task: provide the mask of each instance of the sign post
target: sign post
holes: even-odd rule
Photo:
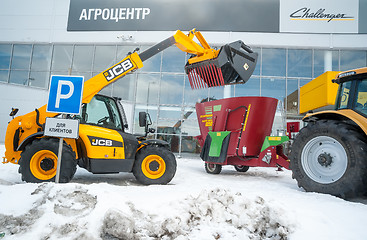
[[[61,118],[46,118],[44,136],[60,137],[59,142],[57,168],[55,182],[59,184],[62,155],[63,143],[63,138],[78,138],[79,134],[79,120],[73,119],[66,119],[67,114],[80,114],[81,103],[83,90],[84,77],[80,76],[51,76],[49,95],[46,111],[49,112],[61,113]]]

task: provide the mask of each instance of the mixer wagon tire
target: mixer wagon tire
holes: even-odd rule
[[[21,173],[23,181],[35,183],[46,182],[51,182],[55,181],[56,173],[57,170],[58,152],[59,139],[51,138],[42,138],[40,139],[36,139],[26,146],[24,151],[21,154],[21,158],[19,164],[19,172]],[[76,171],[77,162],[75,153],[70,146],[64,142],[63,148],[59,182],[62,183],[66,183],[70,181],[73,177]]]
[[[249,166],[235,165],[234,167],[236,171],[241,172],[247,172],[249,170]]]
[[[133,169],[133,173],[136,179],[141,183],[145,185],[158,184],[166,184],[170,182],[174,176],[176,172],[177,165],[176,160],[174,154],[167,149],[163,147],[153,146],[148,146],[143,148],[137,153],[136,158]]]
[[[222,169],[222,165],[210,163],[205,163],[205,169],[207,173],[212,174],[218,174],[220,173]]]
[[[298,186],[303,188],[309,192],[316,192],[329,194],[343,198],[350,198],[360,196],[366,194],[367,178],[367,162],[365,158],[367,155],[367,145],[365,141],[365,134],[360,131],[353,126],[336,120],[319,120],[304,127],[297,136],[292,146],[290,156],[290,164],[292,171],[292,177],[297,180]]]

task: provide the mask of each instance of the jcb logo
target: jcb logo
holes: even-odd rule
[[[112,140],[102,139],[92,139],[91,145],[92,144],[94,146],[111,146],[113,145]]]
[[[114,79],[120,75],[133,68],[134,66],[129,58],[117,64],[104,72],[103,73],[103,74],[107,81],[110,81]]]
[[[123,142],[117,141],[110,139],[103,138],[92,136],[88,136],[89,141],[92,146],[96,146],[113,147],[123,147]]]

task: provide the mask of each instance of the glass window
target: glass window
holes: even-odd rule
[[[11,83],[23,85],[28,85],[29,77],[29,71],[21,71],[17,70],[19,71],[12,71],[10,72],[10,76],[9,83]]]
[[[338,71],[339,69],[339,56],[338,51],[320,50],[314,50],[314,60],[313,64],[314,72],[314,78],[318,77],[319,76],[325,72],[325,59],[327,59],[327,56],[328,52],[331,52],[332,56],[332,70],[334,71]]]
[[[32,45],[23,45],[15,44],[14,47],[13,51],[13,55],[11,67],[13,69],[19,69],[28,70],[30,67],[30,62],[32,49]]]
[[[121,130],[122,126],[119,112],[116,103],[112,99],[101,96],[95,96],[89,103],[84,105],[82,109],[82,122],[87,124],[91,124],[101,126],[108,128],[117,129]]]
[[[236,97],[243,96],[260,96],[260,78],[258,77],[252,77],[244,84],[238,84],[234,85],[235,89],[235,95]]]
[[[184,79],[184,75],[177,75],[163,74],[160,85],[160,103],[163,104],[170,104],[181,105],[183,100],[183,93]]]
[[[345,71],[357,68],[366,67],[366,61],[367,57],[366,55],[366,51],[340,51],[340,69],[341,71]]]
[[[338,108],[340,109],[347,108],[349,99],[349,95],[352,83],[352,81],[347,82],[343,83],[339,91],[338,102]]]
[[[181,118],[181,107],[170,107],[164,106],[166,107],[160,107],[159,112],[159,119],[176,119],[174,120],[179,121]],[[172,127],[174,125],[173,123]]]
[[[0,70],[0,82],[8,82],[8,78],[9,72],[8,70]]]
[[[9,69],[10,64],[11,52],[11,48],[12,48],[11,44],[0,44],[0,69]]]
[[[197,102],[201,102],[204,99],[208,98],[209,95],[208,94],[209,90],[204,88],[196,89],[192,89],[191,87],[188,79],[186,75],[185,77],[185,81],[184,98],[184,105],[189,105],[194,106]]]
[[[194,113],[186,120],[182,123],[181,130],[184,136],[185,135],[192,136],[196,136],[200,135],[200,131],[197,119],[196,118],[196,112],[192,112]],[[195,119],[191,119],[192,116],[195,116]]]
[[[50,72],[48,71],[35,71],[37,72],[31,71],[29,81],[29,86],[45,88],[48,88],[48,84],[50,80],[50,75],[49,77]]]
[[[74,53],[73,63],[72,70],[75,71],[81,72],[82,71],[90,71],[92,68],[92,63],[94,50],[94,46],[75,46]]]
[[[112,87],[113,89],[112,85],[108,85],[102,89],[99,93],[100,94],[112,97]]]
[[[291,49],[289,49],[288,52],[288,77],[312,77],[312,50]]]
[[[261,81],[261,95],[267,97],[271,97],[276,98],[284,102],[286,95],[286,83],[285,79],[269,78],[262,78]]]
[[[259,48],[252,48],[253,51],[257,53],[258,53],[258,57],[257,62],[255,69],[253,73],[253,75],[256,75],[260,76],[261,60],[261,49]]]
[[[155,55],[147,60],[143,62],[144,66],[141,70],[143,72],[160,72],[161,70],[161,64],[162,52]],[[149,47],[144,46],[140,51],[140,53],[149,48]]]
[[[55,45],[54,47],[52,63],[52,70],[57,71],[61,71],[68,72],[70,69],[72,60],[73,50],[73,46],[69,45]]]
[[[160,75],[158,74],[138,74],[137,77],[138,77],[137,86],[137,91],[136,102],[140,103],[149,104],[158,104],[159,100],[159,85]]]
[[[264,48],[262,52],[262,75],[265,76],[286,76],[286,50],[284,49],[270,49]]]
[[[182,73],[184,72],[185,60],[185,53],[176,47],[171,47],[163,51],[162,66],[162,72],[178,72]]]
[[[294,114],[298,114],[298,79],[287,79],[287,112],[293,113]]]
[[[91,72],[82,72],[74,71],[73,69],[72,74],[72,75],[77,76],[82,76],[84,77],[84,81],[85,81],[89,80],[92,76]]]
[[[357,92],[357,96],[355,108],[358,111],[362,112],[363,114],[367,114],[367,79],[364,80],[359,82]]]
[[[182,136],[181,143],[181,152],[196,153],[200,153],[201,149],[201,148],[197,140],[192,136]]]
[[[95,49],[94,61],[93,68],[94,71],[100,72],[114,65],[116,62],[115,58],[116,54],[116,46],[96,46]]]
[[[50,71],[51,59],[52,53],[52,49],[51,45],[34,45],[32,58],[31,69],[32,70]]]
[[[224,96],[224,86],[219,86],[221,87],[215,87],[209,88],[209,98],[220,99],[222,99]],[[232,86],[230,86],[230,87],[232,91]]]
[[[140,127],[139,124],[139,112],[148,112],[150,116],[152,123],[153,124],[149,127],[156,129],[157,125],[157,118],[158,106],[151,106],[141,105],[137,105],[135,106],[134,119],[134,133],[143,134],[144,134],[144,127]]]
[[[139,47],[136,45],[128,45],[126,46],[117,46],[117,57],[116,62],[120,62],[123,59],[130,53],[131,53],[137,48]],[[144,69],[145,67],[145,61],[144,63]]]
[[[120,97],[123,100],[134,101],[135,83],[135,74],[129,74],[113,83],[113,88],[112,95],[116,97]]]

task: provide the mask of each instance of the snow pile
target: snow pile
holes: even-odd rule
[[[6,233],[6,236],[34,236],[35,232],[40,232],[41,234],[33,239],[59,239],[74,236],[84,236],[88,230],[86,226],[86,218],[92,211],[97,203],[96,197],[87,193],[87,190],[77,185],[72,186],[60,189],[54,187],[54,183],[46,183],[42,184],[38,184],[36,189],[30,194],[37,197],[32,206],[26,213],[19,215],[10,215],[0,214],[0,229]],[[83,222],[78,220],[84,217]],[[22,200],[27,203],[27,198]]]
[[[86,188],[79,184],[71,184],[60,187],[52,183],[30,184],[36,189],[31,193],[33,197],[31,207],[28,211],[20,215],[12,215],[0,214],[0,229],[10,236],[17,238],[29,237],[37,235],[36,239],[288,239],[291,228],[287,222],[282,209],[271,206],[261,197],[251,199],[243,197],[241,193],[234,194],[227,190],[218,188],[209,191],[205,190],[194,196],[189,195],[181,201],[168,203],[169,211],[159,210],[164,214],[140,210],[130,201],[126,201],[127,209],[107,207],[98,202],[97,196],[90,194]],[[95,225],[98,229],[92,229]],[[99,203],[100,207],[96,207]]]
[[[247,239],[251,240],[270,239],[309,240],[340,239],[345,240],[366,239],[367,205],[367,197],[348,201],[324,194],[304,192],[291,177],[291,172],[286,170],[281,172],[271,168],[252,168],[246,173],[236,172],[232,166],[224,166],[221,174],[217,175],[206,174],[203,163],[197,156],[183,158],[178,158],[176,175],[170,184],[146,186],[139,184],[131,173],[94,175],[79,167],[71,183],[65,184],[44,183],[36,184],[23,182],[18,171],[19,166],[12,164],[0,164],[0,231],[6,234],[2,240],[32,239],[39,240],[114,240],[119,239],[138,240],[175,239],[226,240]],[[4,146],[0,144],[0,157],[4,155]]]
[[[136,209],[133,203],[129,203],[131,214],[129,215],[116,209],[110,209],[105,215],[103,222],[102,233],[101,237],[104,239],[194,239],[288,239],[288,235],[291,231],[282,213],[283,210],[269,206],[263,198],[257,197],[253,200],[244,198],[241,193],[234,194],[224,189],[217,188],[210,191],[203,191],[196,197],[190,196],[183,200],[173,205],[173,209],[180,209],[173,214],[167,214],[163,217],[144,213]]]

